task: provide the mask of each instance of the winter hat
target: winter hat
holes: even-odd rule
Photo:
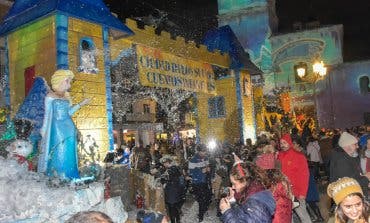
[[[281,139],[286,141],[292,148],[293,144],[290,134],[286,133],[288,134],[284,134],[281,138]]]
[[[264,153],[266,154],[262,154],[256,158],[256,165],[262,169],[268,170],[269,169],[274,169],[275,167],[275,155],[272,153]]]
[[[350,145],[355,144],[358,142],[357,138],[350,134],[346,132],[343,132],[340,137],[338,143],[339,146],[342,147],[342,148]]]
[[[333,199],[337,205],[343,201],[348,195],[355,193],[359,193],[363,195],[363,194],[362,190],[359,184],[355,179],[347,177],[343,177],[332,183],[328,185],[327,189],[327,193],[329,197],[333,198]]]

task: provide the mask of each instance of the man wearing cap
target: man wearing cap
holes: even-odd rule
[[[340,137],[338,143],[339,147],[334,150],[331,156],[330,163],[330,182],[334,182],[340,178],[345,177],[349,177],[355,179],[361,186],[365,196],[367,199],[368,189],[368,185],[369,181],[366,176],[361,175],[361,170],[360,159],[357,152],[358,146],[358,142],[357,138],[347,132],[343,132]]]
[[[199,204],[199,210],[198,214],[199,222],[202,222],[205,213],[208,209],[208,207],[211,201],[212,193],[211,187],[208,182],[208,178],[207,174],[210,174],[210,170],[208,158],[206,156],[206,147],[203,145],[199,145],[197,148],[197,153],[190,159],[188,167],[189,171],[189,174],[192,179],[192,186],[194,195],[196,200]]]

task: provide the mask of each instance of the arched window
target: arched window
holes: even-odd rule
[[[80,64],[78,68],[79,72],[90,73],[94,74],[98,73],[98,71],[96,63],[96,50],[95,45],[92,39],[90,38],[81,38],[79,47],[80,53]]]
[[[367,76],[362,76],[359,78],[359,82],[360,92],[362,95],[366,95],[366,94],[370,93],[370,88],[369,83],[370,85],[369,77]]]

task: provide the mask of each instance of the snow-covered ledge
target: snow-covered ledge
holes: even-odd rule
[[[48,178],[41,174],[28,171],[26,166],[19,165],[16,160],[7,160],[0,156],[0,222],[25,222],[29,223],[38,222],[62,223],[72,215],[80,211],[93,210],[102,211],[111,217],[114,222],[125,222],[129,216],[125,210],[120,197],[115,197],[104,201],[104,182],[96,182],[82,187],[53,185]]]

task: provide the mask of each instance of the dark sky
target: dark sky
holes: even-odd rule
[[[319,20],[321,25],[340,24],[344,24],[344,60],[347,61],[370,59],[370,0],[355,0],[351,1],[339,0],[276,0],[276,5],[277,15],[279,19],[279,32],[287,32],[291,31],[292,24],[296,21],[307,22],[315,20]],[[123,0],[119,1],[115,0],[104,0],[111,9],[111,11],[117,13],[121,19],[129,17],[143,19],[151,13],[154,17],[150,21],[160,18],[166,18],[161,20],[160,28],[165,29],[177,35],[181,35],[188,39],[193,39],[199,42],[207,30],[212,28],[217,27],[217,0]],[[164,13],[167,13],[167,17],[163,17]]]

